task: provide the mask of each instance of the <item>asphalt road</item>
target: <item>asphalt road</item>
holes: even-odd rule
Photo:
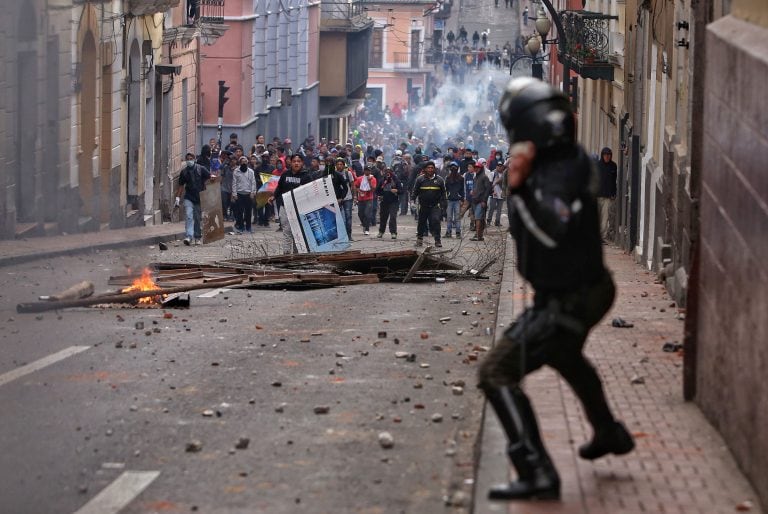
[[[133,248],[0,268],[0,459],[0,512],[9,514],[190,512],[219,513],[284,513],[303,512],[424,513],[468,510],[475,464],[474,451],[481,420],[482,398],[475,386],[476,360],[469,360],[492,343],[500,265],[491,268],[489,281],[362,285],[302,292],[233,290],[208,299],[193,295],[190,310],[76,309],[39,315],[15,313],[15,306],[87,279],[95,283],[97,292],[107,291],[107,278],[154,261],[203,261],[231,257],[229,241],[203,247]],[[412,222],[406,222],[396,243],[372,239],[354,243],[359,249],[411,247]],[[395,446],[386,450],[379,444],[379,433],[389,431]],[[465,256],[483,250],[465,241],[457,251]],[[498,230],[486,238],[486,247],[500,244],[504,237]],[[397,351],[416,354],[413,362],[395,356]],[[249,438],[247,448],[234,449],[241,438]],[[192,442],[202,445],[195,453],[186,450]],[[314,413],[317,407],[328,407],[327,414]],[[460,506],[446,508],[446,498]]]

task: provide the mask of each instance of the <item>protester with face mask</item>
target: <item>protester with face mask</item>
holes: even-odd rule
[[[179,185],[175,200],[175,205],[179,207],[182,194],[183,193],[184,206],[185,210],[185,235],[184,244],[188,246],[194,241],[197,245],[202,238],[200,192],[205,189],[205,184],[211,177],[208,169],[195,163],[195,156],[192,152],[185,155],[185,166],[181,171],[179,177]]]
[[[239,165],[233,176],[232,194],[235,199],[235,232],[240,235],[244,231],[248,233],[252,233],[252,216],[253,198],[258,189],[253,169],[249,167],[247,158],[244,156],[240,158]]]
[[[399,207],[399,192],[402,186],[399,180],[393,171],[391,167],[386,167],[380,182],[377,187],[377,194],[379,198],[379,204],[380,210],[379,217],[380,223],[377,237],[382,239],[389,220],[389,229],[392,239],[397,239],[397,215]]]

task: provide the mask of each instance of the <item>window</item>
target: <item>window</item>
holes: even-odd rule
[[[374,27],[372,33],[371,41],[370,45],[369,66],[373,68],[379,68],[383,67],[383,41],[384,29]]]

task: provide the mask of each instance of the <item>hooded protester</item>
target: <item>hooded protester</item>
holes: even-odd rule
[[[601,235],[603,242],[608,241],[610,234],[610,215],[614,205],[617,191],[617,165],[612,159],[612,151],[609,147],[602,148],[600,159],[597,164],[598,176],[600,183],[600,187],[597,195],[599,214]]]

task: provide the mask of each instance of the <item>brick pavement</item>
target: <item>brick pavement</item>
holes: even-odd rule
[[[580,460],[576,455],[577,446],[591,438],[591,430],[575,397],[565,382],[549,369],[540,370],[526,378],[525,386],[538,415],[544,440],[558,467],[563,483],[562,502],[488,502],[486,496],[488,486],[506,479],[498,470],[509,470],[504,453],[505,439],[493,412],[487,406],[474,506],[474,513],[504,512],[512,514],[559,513],[736,513],[739,503],[752,501],[750,512],[762,512],[755,493],[737,466],[721,437],[705,419],[695,404],[682,400],[682,355],[661,351],[665,341],[682,341],[683,323],[662,286],[656,283],[654,275],[644,270],[618,248],[607,246],[604,251],[618,287],[618,296],[612,310],[591,334],[586,351],[597,367],[614,411],[636,437],[637,449],[627,456],[606,458],[591,462]],[[522,307],[522,279],[513,272],[512,244],[508,244],[499,309],[500,325],[509,323],[512,302],[517,313]],[[609,323],[617,316],[635,324],[633,328],[612,328]]]

